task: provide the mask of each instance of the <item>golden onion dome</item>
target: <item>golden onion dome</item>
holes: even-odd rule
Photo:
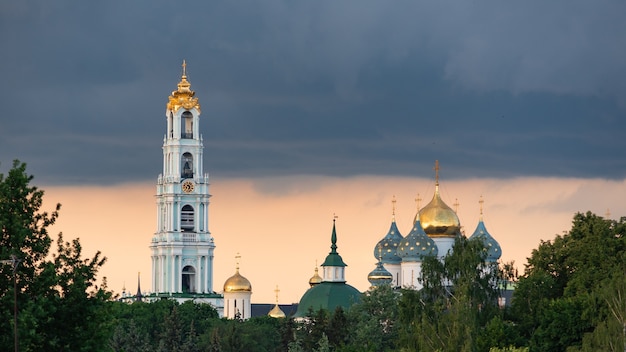
[[[251,284],[249,280],[244,277],[239,273],[239,269],[237,267],[236,273],[225,281],[224,286],[224,292],[251,292]]]
[[[448,206],[441,198],[439,192],[439,186],[437,181],[433,199],[423,208],[419,211],[419,219],[424,230],[429,237],[454,237],[460,235],[460,222],[455,211]]]
[[[323,280],[321,276],[319,275],[317,266],[316,266],[314,275],[310,278],[309,283],[310,287],[312,287],[316,285],[321,283]]]
[[[278,305],[277,303],[267,315],[273,318],[285,318],[286,316],[286,315]]]

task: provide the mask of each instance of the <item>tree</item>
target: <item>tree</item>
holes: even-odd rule
[[[15,272],[3,264],[0,268],[0,323],[0,346],[13,346],[13,330],[11,325],[13,308],[13,285],[15,279],[19,315],[17,328],[21,350],[86,350],[97,351],[105,349],[113,327],[110,323],[110,300],[113,294],[107,289],[105,280],[100,287],[96,286],[96,275],[106,260],[99,251],[90,259],[82,259],[82,249],[78,238],[67,243],[59,233],[56,253],[50,252],[52,242],[47,229],[54,224],[59,214],[59,203],[51,213],[41,211],[44,192],[29,184],[34,176],[26,174],[26,165],[15,160],[12,168],[6,176],[0,173],[0,259],[5,260],[13,256],[21,261]]]
[[[382,285],[369,290],[362,295],[361,301],[353,305],[350,309],[348,314],[349,318],[349,325],[351,329],[349,343],[354,346],[361,346],[362,350],[367,351],[378,351],[393,350],[397,341],[398,335],[398,294],[392,289],[390,285]]]
[[[481,345],[481,341],[485,341],[486,325],[501,312],[497,306],[499,279],[504,276],[496,263],[485,262],[484,245],[480,239],[469,240],[464,237],[457,237],[451,252],[441,261],[433,256],[424,258],[422,264],[422,279],[423,287],[421,291],[403,290],[399,305],[400,310],[398,315],[401,327],[399,337],[399,347],[408,351],[473,351],[488,350],[489,346]]]
[[[626,219],[622,218],[618,221],[605,219],[590,212],[575,214],[571,230],[548,241],[542,241],[532,254],[514,293],[512,310],[521,336],[525,337],[532,350],[549,350],[553,351],[578,350],[599,345],[603,340],[602,335],[615,327],[617,323],[611,319],[610,300],[602,291],[613,278],[624,273],[624,259],[626,259]],[[608,345],[604,345],[601,349],[609,350]]]

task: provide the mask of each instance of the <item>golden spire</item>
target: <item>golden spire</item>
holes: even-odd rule
[[[459,205],[458,198],[455,198],[455,203],[453,204],[455,213],[458,213],[458,208],[460,204]]]
[[[395,217],[396,203],[396,199],[395,195],[393,195],[392,200],[392,217],[393,221],[395,221]]]
[[[435,176],[436,186],[440,185],[439,184],[439,171],[440,169],[438,160],[435,161],[435,166],[434,168],[435,172]]]

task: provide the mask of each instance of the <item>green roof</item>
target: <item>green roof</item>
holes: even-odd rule
[[[357,289],[343,282],[322,282],[306,291],[300,300],[297,311],[293,317],[303,317],[307,316],[310,307],[315,312],[321,309],[324,309],[332,312],[339,306],[345,309],[349,308],[353,304],[359,302],[361,294]]]

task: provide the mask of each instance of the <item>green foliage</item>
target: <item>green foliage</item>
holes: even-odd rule
[[[398,335],[398,327],[397,323],[398,315],[398,294],[392,289],[390,285],[383,285],[371,289],[363,294],[361,301],[352,306],[348,314],[351,330],[349,344],[355,346],[361,346],[363,351],[378,351],[393,350],[397,341]]]
[[[469,240],[461,236],[455,240],[453,251],[441,261],[433,257],[425,258],[422,264],[422,280],[424,287],[421,291],[403,290],[399,305],[400,309],[399,318],[402,327],[399,334],[400,347],[407,351],[487,351],[495,339],[488,336],[495,332],[486,327],[490,322],[494,324],[493,318],[501,314],[497,304],[499,281],[504,275],[496,264],[485,262],[485,252],[481,240]]]
[[[105,280],[101,287],[96,286],[96,275],[106,260],[99,251],[90,259],[82,259],[82,248],[78,239],[66,243],[59,233],[56,253],[50,252],[52,241],[47,230],[58,218],[59,205],[50,213],[41,211],[44,192],[29,184],[34,177],[26,174],[26,164],[15,161],[7,176],[0,174],[0,259],[5,260],[13,256],[21,260],[15,271],[15,283],[17,287],[18,327],[20,350],[45,351],[61,350],[82,351],[100,351],[105,349],[112,331],[110,306],[111,292],[107,290]],[[0,346],[13,346],[13,294],[1,294]],[[3,264],[0,268],[0,293],[13,292],[13,269]]]
[[[588,212],[585,214],[579,213],[574,216],[572,228],[567,234],[557,236],[551,241],[542,241],[537,249],[533,250],[523,275],[520,279],[514,294],[512,311],[521,335],[526,338],[531,349],[539,351],[612,350],[617,343],[617,338],[608,339],[608,331],[617,331],[620,318],[611,317],[610,302],[618,306],[622,304],[626,305],[625,296],[619,296],[620,288],[607,289],[614,277],[622,277],[614,282],[623,282],[624,277],[626,253],[626,242],[624,238],[626,225],[624,217],[619,221],[609,220]],[[617,350],[623,350],[623,337],[618,332],[621,347]]]

